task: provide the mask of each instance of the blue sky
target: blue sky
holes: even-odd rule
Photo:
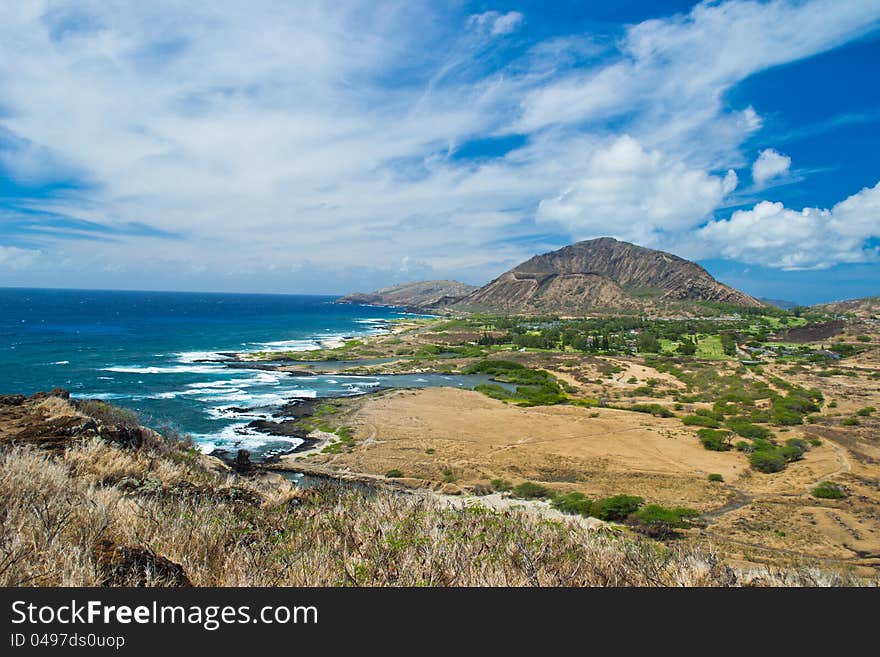
[[[178,3],[33,0],[0,5],[0,285],[316,293],[340,293],[421,278],[456,278],[480,285],[522,260],[577,240],[610,235],[698,260],[719,279],[756,295],[805,303],[880,294],[880,1],[574,2],[250,2]]]

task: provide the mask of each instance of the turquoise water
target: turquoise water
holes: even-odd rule
[[[245,448],[258,451],[296,446],[298,439],[269,437],[246,426],[254,419],[279,419],[279,408],[295,399],[357,394],[385,386],[396,387],[454,386],[471,387],[486,378],[433,375],[391,376],[336,376],[326,373],[308,377],[237,367],[222,352],[309,349],[333,344],[344,337],[370,334],[383,329],[389,320],[408,315],[393,309],[332,304],[333,297],[311,296],[16,289],[0,289],[0,394],[37,392],[58,386],[69,389],[74,397],[102,399],[137,411],[147,426],[171,427],[194,436],[204,450]]]

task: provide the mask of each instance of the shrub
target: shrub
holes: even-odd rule
[[[552,501],[552,506],[563,513],[584,515],[589,517],[594,502],[581,493],[577,492],[571,492],[569,493],[555,496]]]
[[[846,496],[846,494],[842,488],[833,482],[828,481],[824,481],[811,491],[814,497],[826,499],[840,499]]]
[[[402,471],[398,469],[391,469],[386,472],[385,476],[388,478],[400,478],[404,476]]]
[[[787,440],[785,445],[779,449],[784,457],[785,457],[788,462],[792,461],[799,460],[808,449],[807,443],[804,440],[792,438]]]
[[[701,415],[688,415],[681,418],[682,422],[686,425],[691,426],[701,426],[716,429],[720,428],[720,422],[714,418]]]
[[[491,487],[495,490],[499,492],[504,492],[512,490],[513,484],[507,480],[501,479],[493,479],[490,483]]]
[[[699,513],[695,509],[685,508],[668,508],[655,504],[645,506],[634,514],[630,519],[634,528],[639,532],[657,539],[666,539],[678,533],[674,530],[688,527],[693,519],[699,517]]]
[[[708,480],[712,482],[723,482],[724,480],[723,476],[717,473],[713,473],[708,475]]]
[[[516,497],[524,499],[539,499],[551,497],[551,491],[542,485],[532,482],[524,482],[512,488],[512,494]]]
[[[591,511],[591,515],[602,520],[611,521],[619,521],[623,520],[640,508],[644,501],[644,499],[640,497],[625,495],[621,494],[598,500],[592,505]]]
[[[750,452],[754,450],[751,444],[745,441],[738,441],[734,446],[737,451],[744,452]]]
[[[855,417],[850,417],[852,418],[847,418],[842,421],[842,425],[847,426],[856,426],[860,425],[860,423],[859,419]]]
[[[745,418],[731,418],[726,422],[726,426],[739,436],[750,439],[767,439],[771,436],[771,432],[767,428],[751,423]]]
[[[866,406],[856,411],[856,415],[862,417],[867,417],[876,412],[876,408],[872,406]]]
[[[698,429],[698,436],[705,449],[713,451],[728,451],[731,447],[729,441],[730,433],[726,431],[707,428]]]
[[[764,473],[774,473],[784,470],[786,466],[787,460],[778,448],[773,449],[753,451],[749,457],[749,461],[752,468]]]
[[[654,403],[652,404],[636,404],[629,406],[626,410],[643,413],[648,413],[658,417],[674,417],[674,413],[665,407],[659,404]]]

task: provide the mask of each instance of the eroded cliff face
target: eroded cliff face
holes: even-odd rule
[[[671,254],[642,247],[610,238],[602,238],[577,243],[552,252],[534,257],[505,273],[452,306],[462,310],[492,310],[516,313],[548,312],[570,314],[598,309],[645,310],[666,302],[707,301],[728,303],[740,306],[757,307],[764,305],[756,299],[717,281],[700,266]]]

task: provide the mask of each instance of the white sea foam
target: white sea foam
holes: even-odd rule
[[[177,360],[182,363],[194,363],[200,361],[230,360],[230,356],[223,355],[217,352],[203,351],[191,351],[189,352],[181,352],[174,354],[177,356]]]
[[[260,447],[270,441],[290,443],[291,447],[296,447],[304,442],[301,438],[281,436],[270,436],[248,427],[246,423],[240,423],[227,426],[215,433],[205,434],[193,434],[193,438],[197,441],[200,450],[205,453],[209,453],[217,448],[252,449]]]
[[[193,366],[181,365],[176,366],[158,367],[153,366],[149,367],[137,366],[115,366],[103,368],[103,371],[138,374],[156,374],[179,373],[196,373],[198,374],[223,372],[226,368],[218,366],[206,365],[197,365]]]
[[[70,361],[66,360],[64,360],[60,361],[53,362],[50,364],[57,365],[66,365],[70,364]]]

